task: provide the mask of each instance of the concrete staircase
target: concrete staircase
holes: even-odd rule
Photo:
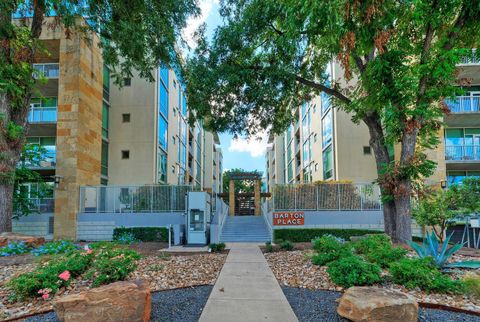
[[[270,241],[270,234],[267,226],[262,216],[228,216],[225,222],[221,233],[220,240],[222,242],[263,242]]]

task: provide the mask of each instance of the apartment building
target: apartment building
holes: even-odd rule
[[[220,193],[222,192],[223,182],[222,174],[223,172],[223,164],[222,166],[223,158],[222,151],[220,147],[220,142],[219,137],[217,133],[205,132],[205,137],[204,144],[205,146],[204,161],[206,165],[204,168],[205,169],[204,184],[205,189],[213,194]]]
[[[47,79],[47,83],[38,81],[31,104],[27,142],[44,148],[45,154],[43,160],[30,166],[41,174],[51,187],[48,195],[35,201],[41,213],[54,213],[55,220],[50,222],[57,238],[70,238],[75,235],[75,225],[71,225],[78,212],[80,186],[165,184],[180,185],[192,185],[200,189],[214,189],[221,192],[220,178],[222,158],[221,151],[215,150],[219,144],[218,135],[205,131],[198,120],[192,127],[188,122],[189,112],[184,86],[178,73],[173,69],[160,65],[153,73],[155,81],[149,82],[135,74],[130,78],[124,79],[121,89],[112,82],[108,67],[104,65],[98,36],[93,31],[89,40],[77,33],[70,33],[68,39],[62,27],[44,28],[40,38],[50,55],[38,55],[35,60],[34,68]],[[35,190],[36,185],[27,185],[24,189]],[[213,162],[205,162],[209,155]],[[87,25],[83,18],[80,23]],[[209,141],[207,137],[216,137]]]
[[[369,144],[369,135],[367,127],[362,123],[354,125],[349,114],[332,106],[329,96],[323,93],[297,108],[294,122],[282,135],[270,135],[266,155],[267,183],[269,190],[276,184],[289,184],[333,180],[341,181],[345,180],[361,183],[372,182],[377,176],[373,152]],[[445,100],[451,111],[445,118],[445,128],[439,130],[440,144],[435,150],[427,152],[429,158],[437,163],[436,173],[425,180],[430,185],[442,185],[461,182],[463,178],[470,176],[480,176],[480,61],[473,50],[472,56],[464,58],[457,68],[459,78],[468,79],[472,86],[464,87],[465,95]],[[347,86],[342,76],[343,72],[339,64],[332,63],[325,72],[341,86]],[[398,146],[391,149],[392,156],[399,154]]]

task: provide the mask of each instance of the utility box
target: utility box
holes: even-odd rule
[[[188,192],[188,197],[187,228],[187,244],[192,245],[206,245],[208,240],[207,239],[207,224],[210,220],[210,210],[209,195],[205,192]]]

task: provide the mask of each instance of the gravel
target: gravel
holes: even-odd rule
[[[333,291],[319,290],[311,290],[307,289],[282,286],[283,291],[292,308],[300,322],[311,322],[315,321],[336,322],[347,322],[350,321],[341,317],[336,313],[337,304],[336,299],[340,298],[342,293]],[[466,314],[434,309],[419,308],[419,322],[480,322],[480,317]]]
[[[171,322],[195,322],[199,320],[202,311],[206,303],[213,286],[199,286],[193,287],[158,292],[152,293],[152,302],[151,321],[154,322],[166,321]],[[50,312],[50,313],[38,315],[28,318],[22,321],[35,322],[58,322],[60,321],[54,312]]]

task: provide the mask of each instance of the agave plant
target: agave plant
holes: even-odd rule
[[[423,245],[420,245],[411,241],[408,241],[409,245],[415,250],[420,258],[432,257],[435,265],[441,269],[444,268],[480,268],[480,261],[468,261],[458,262],[447,264],[448,260],[453,254],[465,245],[459,243],[452,246],[453,247],[448,248],[448,244],[453,234],[447,237],[439,250],[439,242],[435,234],[432,231],[431,235],[427,234],[423,242]]]

